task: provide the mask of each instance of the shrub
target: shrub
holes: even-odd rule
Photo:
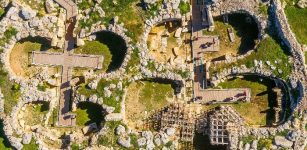
[[[10,39],[18,33],[18,32],[15,28],[11,27],[10,27],[4,32],[4,36],[6,39]]]
[[[190,12],[190,6],[188,2],[181,1],[179,5],[179,7],[181,14],[185,14],[189,12]]]

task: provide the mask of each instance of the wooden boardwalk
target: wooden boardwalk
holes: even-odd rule
[[[66,10],[66,17],[68,21],[69,19],[74,17],[78,15],[78,6],[71,0],[55,0],[55,2],[56,2],[62,7]]]
[[[66,31],[64,49],[64,53],[35,52],[32,52],[32,65],[55,66],[62,66],[60,93],[59,105],[58,126],[74,126],[76,121],[75,114],[70,113],[70,105],[71,101],[72,91],[70,84],[72,77],[72,71],[74,67],[90,68],[101,69],[103,61],[103,56],[73,54],[73,50],[75,45],[75,39],[73,35],[74,28],[76,23],[76,17],[78,14],[78,9],[76,4],[71,0],[54,0],[61,6],[66,10],[66,27],[65,25]]]

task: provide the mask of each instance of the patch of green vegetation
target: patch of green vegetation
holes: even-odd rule
[[[143,32],[143,28],[144,22],[142,16],[143,18],[144,13],[141,9],[137,7],[137,4],[141,1],[137,0],[119,0],[115,1],[107,0],[102,0],[101,4],[100,5],[105,12],[106,16],[103,20],[104,24],[108,25],[112,19],[113,17],[118,16],[119,18],[119,22],[125,23],[124,24],[125,28],[129,30],[125,33],[136,43],[138,39]]]
[[[90,9],[88,8],[94,7],[94,2],[91,0],[82,0],[82,1],[78,3],[78,9],[83,10]]]
[[[37,85],[37,89],[40,91],[46,92],[45,91],[49,88],[51,87],[45,82],[41,84],[39,84]]]
[[[165,147],[169,147],[168,148],[172,146],[173,142],[171,141],[167,142],[165,145]]]
[[[286,129],[282,131],[276,133],[277,136],[287,136],[290,130]]]
[[[247,135],[249,136],[243,137],[242,136],[241,141],[243,142],[243,146],[244,145],[248,143],[251,143],[252,141],[256,139],[257,138],[251,135]]]
[[[52,112],[52,114],[49,119],[49,124],[54,127],[55,125],[56,127],[56,122],[58,121],[58,117],[59,109],[58,107],[55,107]]]
[[[150,4],[150,8],[146,10],[145,14],[147,17],[147,18],[157,15],[159,10],[161,7],[163,3],[163,0],[158,0],[155,4],[151,5]]]
[[[263,148],[270,149],[271,149],[273,141],[271,140],[273,139],[268,138],[270,139],[260,138],[258,142],[257,150],[258,148],[258,150],[262,150]]]
[[[232,88],[250,88],[251,90],[251,102],[247,103],[244,103],[228,104],[234,107],[246,121],[249,125],[258,125],[263,126],[272,124],[272,113],[273,112],[269,111],[272,106],[274,102],[275,96],[272,90],[274,85],[274,82],[268,79],[263,79],[260,82],[260,78],[256,76],[245,76],[243,79],[237,78],[229,80],[219,84],[219,86],[225,89]]]
[[[76,124],[80,126],[85,126],[95,122],[98,126],[103,121],[103,117],[102,112],[103,110],[101,106],[96,104],[85,102],[81,103],[79,103],[76,112],[77,116],[76,120]]]
[[[126,69],[126,73],[129,74],[134,75],[138,73],[139,66],[138,68],[138,66],[140,62],[140,57],[138,53],[139,53],[139,51],[136,47],[136,49],[133,49],[130,60],[129,61],[127,64]]]
[[[307,9],[301,9],[295,6],[289,6],[287,5],[285,9],[285,14],[286,12],[287,19],[290,25],[291,29],[295,34],[298,40],[301,44],[307,44],[307,28],[303,28],[306,26],[307,26],[307,22],[301,20],[305,20],[307,15]]]
[[[16,105],[21,94],[19,90],[12,90],[12,88],[7,88],[9,87],[13,87],[14,83],[15,82],[10,81],[7,72],[4,70],[3,65],[4,64],[0,64],[0,85],[1,91],[4,96],[4,110],[5,114],[9,114],[11,112],[12,108],[12,107]],[[4,38],[0,39],[0,45],[2,46],[7,42],[8,42],[10,38],[11,38],[17,34],[17,30],[15,28],[9,27],[4,33]],[[1,52],[4,50],[0,49],[0,53]]]
[[[27,0],[20,0],[23,2],[28,5],[31,9],[37,10],[37,16],[39,17],[43,17],[46,13],[45,8],[44,1]]]
[[[25,117],[24,115],[25,119],[27,125],[33,125],[42,124],[43,120],[44,122],[44,117],[47,113],[49,109],[49,103],[47,102],[38,102],[40,103],[30,104],[28,105],[26,111],[28,113]]]
[[[260,13],[266,16],[268,16],[268,6],[262,3],[259,3],[259,9]]]
[[[18,32],[15,28],[11,27],[7,27],[9,28],[4,32],[3,36],[4,34],[4,38],[0,39],[0,44],[2,47],[5,43],[9,42],[10,39],[18,33]]]
[[[147,69],[149,69],[151,71],[155,71],[156,70],[154,61],[150,60],[147,62],[147,67],[146,65]]]
[[[76,143],[72,143],[71,146],[71,150],[81,150],[80,146]]]
[[[84,46],[79,47],[73,51],[75,52],[73,53],[82,54],[98,55],[102,55],[104,59],[103,60],[103,65],[102,70],[105,71],[107,70],[112,60],[112,55],[107,45],[104,44],[98,41],[86,41]]]
[[[116,148],[123,148],[121,147],[117,144],[117,140],[118,138],[115,134],[115,128],[119,125],[124,125],[122,126],[126,127],[126,125],[119,121],[108,121],[110,122],[106,122],[105,125],[108,129],[106,134],[99,136],[97,144],[100,145]]]
[[[182,70],[181,69],[173,71],[178,74],[183,78],[188,78],[190,76],[190,72],[187,70]]]
[[[119,81],[117,80],[108,81],[104,79],[101,79],[99,82],[96,90],[88,89],[90,88],[85,85],[83,85],[78,88],[78,92],[82,95],[89,97],[94,94],[97,94],[98,97],[102,97],[104,102],[106,105],[115,107],[115,111],[113,111],[117,113],[120,112],[121,108],[120,103],[122,99],[123,93],[123,91],[118,89],[119,88],[111,89],[110,90],[112,93],[110,97],[106,97],[104,94],[104,87],[108,86],[111,84],[115,84],[116,86]]]
[[[307,52],[304,52],[305,60],[305,64],[307,64]]]
[[[7,76],[6,72],[3,74],[2,69],[0,72],[0,80],[1,92],[3,93],[5,101],[4,102],[4,111],[7,115],[8,114],[12,111],[12,109],[18,102],[19,98],[21,95],[21,93],[19,89],[16,89],[16,85],[15,87],[13,86],[17,84],[15,84],[10,81],[9,80]],[[4,74],[5,74],[5,76],[1,76],[4,75]],[[11,88],[7,88],[10,87],[11,85]]]
[[[244,58],[232,63],[226,64],[219,64],[212,67],[210,71],[212,75],[214,72],[219,72],[226,68],[237,67],[239,67],[244,64],[249,68],[253,67],[254,65],[254,60],[261,60],[264,64],[266,61],[270,61],[276,68],[273,72],[276,76],[281,78],[283,79],[287,79],[290,74],[292,70],[292,66],[289,62],[289,57],[284,51],[278,43],[273,38],[269,37],[268,37],[261,41],[258,47],[255,52],[252,52],[252,54]],[[275,60],[281,62],[277,64],[274,64]],[[278,73],[278,69],[282,70],[282,74]],[[270,69],[269,66],[268,66],[263,65],[269,70]]]
[[[24,144],[23,146],[23,150],[35,150],[39,149],[39,145],[34,142],[36,141],[32,138],[31,142],[28,144]]]
[[[0,18],[5,12],[6,11],[2,8],[0,8]]]
[[[167,98],[172,98],[174,91],[174,90],[171,85],[172,84],[167,84],[155,82],[148,81],[144,81],[142,82],[143,86],[140,92],[139,98],[141,103],[144,105],[146,110],[149,111],[159,109],[167,105],[168,101],[167,102]]]
[[[179,7],[181,14],[185,14],[189,12],[190,12],[190,6],[189,2],[180,1]]]

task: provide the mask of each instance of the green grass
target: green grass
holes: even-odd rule
[[[274,65],[276,68],[273,72],[276,76],[286,80],[289,76],[292,70],[292,66],[289,62],[288,54],[286,54],[279,44],[273,38],[269,37],[268,37],[261,41],[259,45],[259,46],[255,52],[252,52],[252,54],[248,56],[243,59],[241,59],[236,62],[231,63],[227,64],[219,64],[215,66],[212,66],[211,71],[210,69],[211,74],[215,72],[219,72],[226,68],[229,69],[227,68],[235,67],[235,66],[239,67],[243,64],[244,64],[249,68],[253,67],[254,65],[254,60],[262,60],[264,65],[263,66],[269,69],[269,68],[265,63],[266,61],[270,61],[272,65]],[[284,72],[280,75],[277,70],[280,69]],[[276,61],[280,61],[282,63],[277,64],[273,63]]]
[[[23,146],[23,150],[38,150],[39,149],[39,145],[34,142],[36,141],[32,138],[31,142],[28,144],[24,144]]]
[[[189,2],[180,1],[179,7],[181,14],[185,14],[189,12],[190,12],[190,6]]]
[[[266,16],[268,16],[268,6],[262,3],[259,4],[259,9],[260,13]]]
[[[287,136],[290,130],[286,129],[282,131],[276,133],[277,136]]]
[[[42,84],[37,85],[37,89],[40,91],[46,92],[45,91],[49,88],[51,87],[45,82]]]
[[[144,12],[138,9],[136,5],[139,3],[139,0],[116,0],[117,4],[114,4],[112,0],[102,0],[101,4],[100,5],[105,12],[106,12],[105,23],[109,23],[109,22],[114,16],[118,16],[119,18],[119,22],[123,22],[125,27],[128,29],[127,35],[132,38],[135,43],[138,39],[143,32],[143,28],[144,22],[142,19],[142,15]]]
[[[285,9],[285,12],[289,23],[292,31],[294,32],[296,36],[298,41],[302,44],[307,44],[307,28],[304,28],[307,26],[307,22],[301,20],[305,20],[307,15],[307,9],[301,9],[295,6],[289,6],[287,5]]]
[[[245,120],[247,124],[252,125],[258,125],[262,126],[269,125],[272,123],[271,117],[271,113],[272,112],[268,111],[271,106],[273,102],[274,96],[272,92],[272,86],[273,82],[269,80],[263,79],[263,82],[257,81],[258,77],[256,76],[250,76],[248,77],[243,78],[245,79],[240,79],[238,78],[226,81],[218,85],[225,89],[230,88],[250,88],[251,90],[251,102],[249,103],[245,103],[231,104]]]
[[[241,142],[242,141],[244,145],[248,143],[250,144],[252,141],[256,139],[257,138],[251,135],[247,135],[249,136],[243,137],[241,138]]]
[[[267,150],[271,149],[272,145],[273,142],[271,138],[268,139],[260,138],[258,142],[257,150],[258,148],[258,150],[262,150],[264,148],[269,149]]]
[[[49,109],[49,103],[45,102],[42,103],[32,104],[31,105],[26,107],[27,109],[27,115],[26,113],[25,118],[26,124],[31,125],[43,124],[41,123],[44,121],[43,118],[47,113]]]
[[[6,11],[2,8],[0,8],[0,18],[5,12]]]
[[[133,49],[133,53],[132,51],[131,57],[128,63],[127,64],[126,69],[126,73],[132,75],[134,75],[138,73],[139,69],[139,67],[138,66],[140,62],[139,51],[138,49]]]
[[[76,112],[77,115],[76,124],[80,126],[85,126],[90,124],[94,122],[98,125],[103,121],[102,110],[103,112],[102,107],[96,104],[90,103],[86,103],[87,102],[83,103],[79,103]]]
[[[105,97],[104,92],[104,87],[108,86],[112,83],[116,85],[117,85],[118,81],[119,80],[108,81],[104,79],[101,79],[99,82],[96,90],[92,90],[87,87],[86,85],[82,85],[78,90],[78,92],[82,95],[89,97],[94,94],[97,94],[98,97],[103,97],[104,104],[115,107],[115,111],[113,111],[117,113],[121,111],[120,103],[122,99],[123,91],[118,90],[117,88],[113,90],[112,91],[111,89],[112,93],[111,97]],[[118,100],[115,99],[118,98]]]
[[[4,70],[3,65],[4,64],[0,64],[0,85],[1,91],[4,96],[4,110],[5,114],[9,114],[11,112],[12,108],[12,107],[16,105],[21,94],[19,90],[12,90],[12,88],[14,84],[14,82],[10,81],[7,72]],[[0,39],[0,45],[3,46],[6,42],[10,41],[8,40],[17,34],[17,32],[15,28],[9,27],[4,33],[4,38]],[[1,52],[4,50],[0,49],[0,53]]]
[[[109,127],[108,128],[108,130],[107,134],[103,135],[100,135],[98,139],[98,145],[109,146],[111,146],[115,148],[116,146],[118,149],[119,145],[118,146],[117,141],[118,137],[115,134],[115,128],[119,125],[127,126],[122,123],[123,122],[117,121],[109,121],[111,122],[106,122],[105,126]]]
[[[112,60],[112,55],[107,45],[104,44],[98,41],[86,41],[84,46],[79,47],[73,51],[75,52],[73,53],[82,54],[98,55],[102,55],[104,59],[103,61],[103,65],[102,70],[105,71],[107,70]]]
[[[145,81],[141,83],[145,84],[144,85],[141,90],[139,100],[140,98],[140,103],[141,103],[146,107],[144,108],[148,111],[159,109],[167,105],[168,101],[167,102],[167,98],[172,98],[174,91],[171,85],[172,84],[168,84],[153,82],[149,81]]]
[[[119,16],[119,21],[120,23],[124,23],[125,28],[129,30],[125,33],[130,37],[131,37],[134,43],[136,43],[138,39],[143,32],[143,28],[144,22],[142,18],[143,18],[145,14],[146,13],[136,6],[139,2],[139,0],[117,0],[115,4],[114,2],[116,1],[108,0],[102,0],[101,5],[100,3],[101,8],[105,11],[106,16],[104,18],[100,18],[98,12],[96,11],[91,11],[89,17],[90,15],[90,19],[84,20],[86,19],[80,20],[80,25],[82,28],[89,27],[93,24],[98,22],[99,21],[100,21],[105,25],[107,26],[115,16]],[[82,9],[86,9],[94,6],[92,1],[83,0],[78,6]]]
[[[91,0],[83,0],[79,3],[78,4],[78,8],[81,10],[85,10],[90,8],[94,6],[94,2]]]

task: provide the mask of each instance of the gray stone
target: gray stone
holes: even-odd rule
[[[146,145],[146,138],[142,137],[143,138],[140,138],[137,140],[138,146],[142,147],[142,146]]]
[[[46,0],[45,5],[45,6],[47,13],[52,13],[54,10],[54,4],[53,0]]]
[[[176,132],[175,128],[168,128],[166,129],[166,133],[168,136],[172,136],[175,135],[175,131]]]
[[[126,137],[120,137],[117,142],[118,142],[118,144],[126,148],[132,147],[131,146],[131,138],[129,137],[124,138]]]
[[[21,13],[20,13],[22,18],[25,20],[28,20],[34,18],[36,16],[37,12],[29,8],[24,7],[23,9],[22,7]]]
[[[30,133],[25,133],[27,134],[23,134],[22,139],[22,143],[25,144],[29,144],[31,142],[32,138],[32,134]]]
[[[126,131],[125,127],[123,125],[119,125],[118,127],[117,125],[116,132],[115,131],[116,135],[121,135],[125,133]]]
[[[276,136],[274,139],[274,143],[278,146],[285,148],[291,148],[293,144],[294,143],[290,141],[285,138],[286,137],[280,136]]]

